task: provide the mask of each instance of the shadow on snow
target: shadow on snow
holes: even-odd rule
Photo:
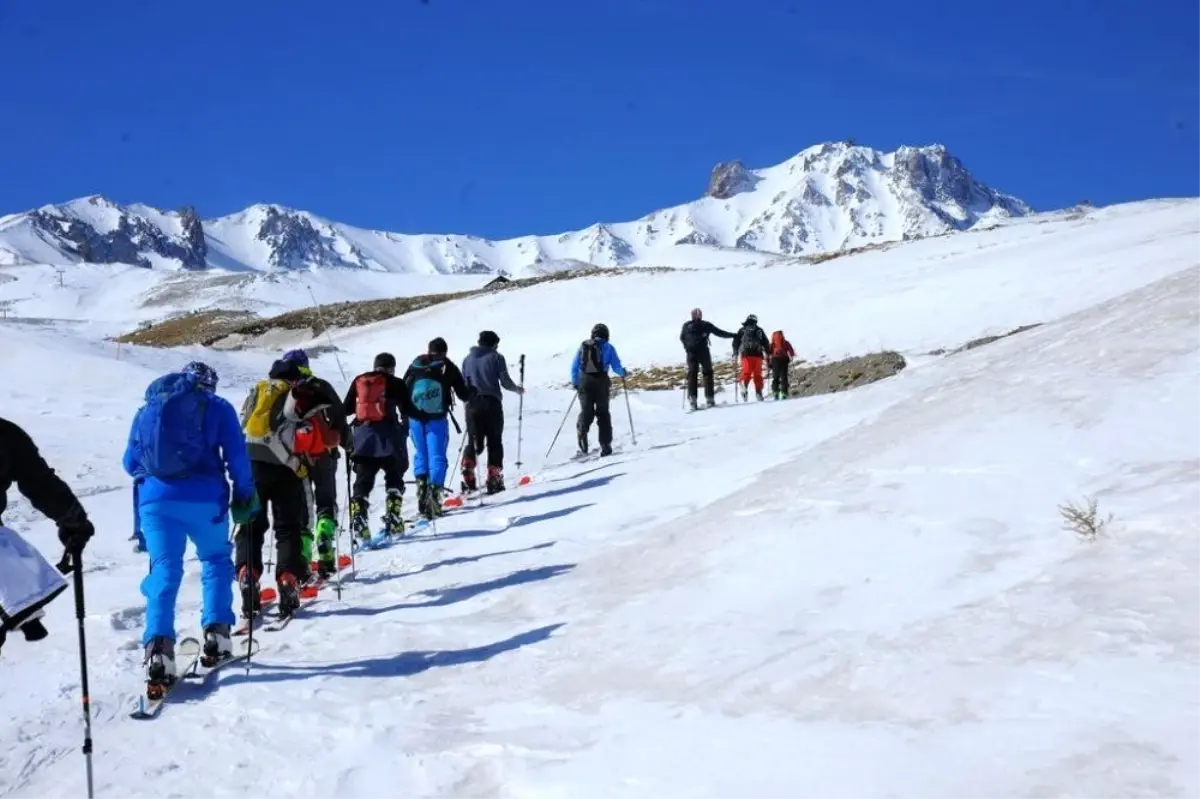
[[[586,508],[590,507],[595,503],[585,503],[543,513],[526,516],[518,516],[498,529],[473,529],[400,538],[399,544],[406,544],[492,536],[501,534],[514,527],[525,526],[539,522],[562,517]]]
[[[493,590],[536,582],[557,576],[573,569],[576,564],[558,564],[542,567],[522,569],[492,580],[441,589],[431,589],[419,592],[418,596],[432,597],[426,601],[412,602],[403,602],[376,608],[360,607],[335,608],[306,613],[306,617],[337,616],[375,616],[401,610],[442,607],[465,601]]]
[[[589,490],[605,486],[617,478],[626,475],[622,472],[615,474],[592,478],[573,486],[568,486],[525,495],[505,502],[493,504],[489,508],[500,508],[522,503],[562,496],[581,491]]]
[[[397,573],[386,573],[356,578],[355,582],[359,584],[375,584],[431,571],[440,568],[477,562],[490,558],[536,551],[554,546],[556,542],[549,541],[524,548],[483,553],[477,555],[454,557],[426,564],[418,569]]]
[[[222,678],[221,684],[281,682],[304,679],[315,676],[330,676],[372,678],[405,677],[412,676],[433,668],[448,667],[484,662],[498,655],[547,640],[566,623],[556,623],[524,632],[490,644],[462,649],[445,650],[411,651],[358,660],[303,666],[281,664],[257,663],[250,675],[240,672]]]

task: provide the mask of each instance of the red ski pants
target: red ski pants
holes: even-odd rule
[[[764,386],[763,367],[763,356],[743,355],[741,359],[741,379],[740,381],[743,386],[748,386],[752,378],[754,383],[756,392],[762,392]]]

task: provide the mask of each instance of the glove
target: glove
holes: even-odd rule
[[[59,526],[58,531],[58,537],[64,548],[68,552],[75,554],[82,552],[88,541],[94,534],[94,527],[90,521],[85,518],[81,521]]]
[[[259,500],[256,490],[251,496],[249,500],[244,501],[234,500],[230,505],[230,514],[233,521],[236,525],[242,525],[249,524],[261,509]]]

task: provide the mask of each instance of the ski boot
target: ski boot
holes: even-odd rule
[[[431,485],[429,488],[429,496],[427,502],[430,520],[435,519],[445,514],[444,504],[444,487],[440,485],[435,486]]]
[[[301,585],[306,585],[314,583],[316,579],[311,567],[313,556],[314,534],[312,530],[306,529],[301,531],[300,538],[301,557],[303,565],[301,573],[296,577]]]
[[[762,391],[760,390],[756,390],[756,397],[757,401],[764,401],[764,395]]]
[[[432,520],[434,517],[431,508],[431,497],[432,493],[430,484],[427,476],[422,475],[417,477],[417,493],[418,513],[427,520]]]
[[[587,455],[589,450],[587,434],[580,431],[577,436],[577,441],[578,451],[577,456],[582,456]]]
[[[715,407],[715,396],[710,395],[706,395],[706,407],[711,408]]]
[[[330,576],[336,571],[335,548],[334,543],[337,526],[335,520],[327,516],[322,516],[317,519],[316,532],[316,538],[318,569],[318,574],[322,579]]]
[[[489,466],[488,471],[488,475],[485,486],[486,493],[490,495],[505,491],[505,485],[501,468],[493,466]]]
[[[300,607],[299,582],[296,576],[289,572],[283,572],[277,576],[279,618],[285,618],[293,614]]]
[[[462,494],[475,493],[478,489],[476,471],[477,461],[473,458],[464,458],[462,465],[462,480],[460,488]]]
[[[742,387],[741,392],[743,402],[748,402],[748,396],[749,390],[748,385]]]
[[[261,612],[260,589],[258,578],[258,572],[250,569],[244,565],[238,569],[237,580],[242,600],[242,617],[249,619]]]
[[[178,679],[174,649],[174,641],[164,636],[156,636],[145,647],[146,684],[147,698],[154,700],[160,699],[166,692]]]
[[[206,668],[211,668],[232,657],[233,654],[230,625],[215,623],[207,626],[204,631],[204,640],[200,664]]]
[[[405,530],[402,514],[402,493],[396,489],[389,489],[386,496],[385,513],[382,520],[386,531],[389,536],[398,536],[403,534]]]
[[[607,457],[612,455],[613,451],[610,444],[606,443],[601,445],[600,454],[601,457]]]
[[[688,399],[690,410],[694,411],[698,410],[698,402],[696,396],[689,396]]]
[[[368,519],[369,501],[364,497],[356,497],[351,499],[349,508],[350,516],[349,525],[352,538],[362,542],[370,541],[371,535]]]

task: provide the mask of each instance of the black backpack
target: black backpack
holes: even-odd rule
[[[602,358],[598,344],[595,339],[588,339],[583,342],[581,346],[581,369],[583,374],[592,375],[603,375],[606,371],[603,365]]]
[[[682,334],[682,342],[686,351],[692,351],[699,350],[708,346],[709,342],[709,337],[706,333],[702,332],[703,322],[695,320],[690,320],[684,323]]]
[[[764,335],[756,325],[750,327],[743,327],[740,345],[740,354],[751,356],[763,356],[765,352],[763,344]]]

